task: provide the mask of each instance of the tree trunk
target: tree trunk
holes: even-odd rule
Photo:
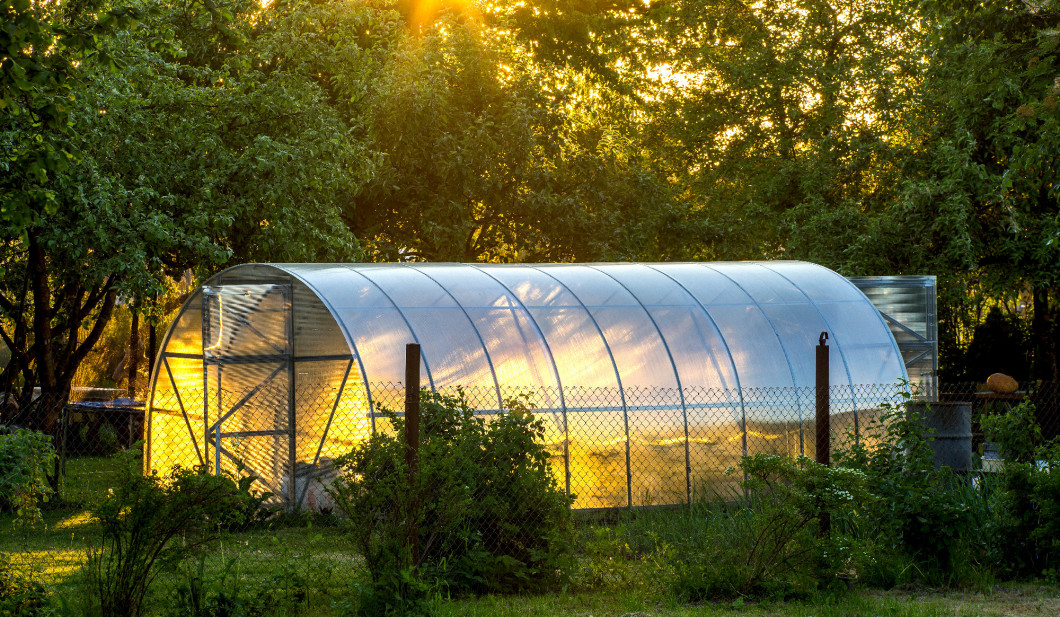
[[[1060,381],[1060,374],[1058,370],[1056,350],[1056,342],[1054,334],[1053,319],[1049,304],[1049,289],[1043,286],[1035,285],[1033,291],[1032,345],[1034,356],[1034,362],[1032,372],[1034,379],[1047,382],[1055,382]]]
[[[131,400],[136,398],[137,382],[139,364],[140,352],[139,321],[139,308],[138,304],[133,304],[130,334],[130,353],[128,369],[128,396]]]

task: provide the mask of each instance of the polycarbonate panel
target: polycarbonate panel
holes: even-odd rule
[[[434,264],[425,264],[417,268],[424,274],[445,288],[462,307],[469,308],[475,307],[484,308],[504,308],[513,309],[521,307],[518,300],[496,280],[478,268],[466,265]]]
[[[804,262],[768,262],[759,264],[763,267],[775,272],[788,280],[816,302],[841,302],[846,301],[863,302],[864,298],[857,288],[839,277],[836,273],[817,265]]]
[[[486,388],[496,390],[496,385],[482,344],[476,331],[463,310],[458,307],[446,308],[405,308],[404,313],[418,336],[423,353],[430,361],[432,368],[432,376],[435,388],[447,388],[462,386],[472,389]]]
[[[644,265],[601,265],[596,268],[619,282],[645,307],[654,324],[661,333],[677,370],[681,386],[686,388],[701,386],[724,389],[735,388],[736,382],[730,357],[714,325],[695,299],[675,281],[664,273]]]
[[[707,266],[711,269],[724,275],[730,279],[760,305],[772,305],[793,303],[798,304],[806,304],[810,302],[800,290],[778,274],[758,264],[744,264],[720,263]]]
[[[618,387],[618,381],[613,361],[597,325],[572,293],[554,278],[534,269],[526,267],[497,267],[489,269],[490,273],[510,290],[528,310],[547,342],[564,388],[589,387]]]
[[[201,297],[201,290],[195,290],[184,305],[192,307],[192,310],[182,310],[170,326],[163,350],[165,352],[171,353],[202,354],[202,344]]]
[[[346,323],[352,334],[357,351],[364,365],[365,380],[370,383],[387,383],[396,384],[403,383],[405,378],[405,360],[404,351],[407,344],[416,342],[413,334],[401,313],[396,308],[392,307],[342,308],[336,310],[335,316]],[[421,365],[421,375],[425,383],[430,383],[428,367]]]
[[[588,306],[629,307],[638,307],[639,303],[617,282],[612,278],[592,267],[574,264],[575,265],[549,265],[540,267],[541,271],[559,281],[577,297],[581,303]]]
[[[651,264],[652,268],[670,277],[696,298],[698,302],[707,307],[718,305],[731,304],[743,305],[749,302],[749,296],[737,284],[719,272],[715,271],[703,264],[679,264]]]
[[[542,338],[528,314],[520,308],[496,309],[468,308],[467,311],[483,339],[490,354],[498,380],[507,395],[527,387],[536,388],[541,387],[558,388],[552,361]]]
[[[424,356],[431,367],[431,380],[435,389],[461,386],[471,390],[492,389],[496,392],[496,385],[483,344],[469,318],[442,286],[414,268],[366,268],[360,271],[381,289],[396,303],[415,334]]]
[[[785,352],[771,324],[757,305],[746,304],[742,305],[716,305],[708,308],[710,314],[728,345],[740,382],[741,388],[786,387],[794,386],[793,376]]]
[[[762,310],[771,323],[787,353],[797,387],[811,387],[815,386],[816,368],[816,350],[821,332],[830,331],[829,327],[815,306],[806,303],[802,304],[773,305],[767,304],[762,306]],[[830,340],[830,381],[832,385],[850,384],[838,341]]]
[[[868,303],[843,302],[839,303],[823,303],[818,306],[834,330],[834,345],[842,347],[851,374],[850,378],[854,385],[895,383],[897,375],[904,375],[904,366],[891,335],[880,319],[877,311]]]
[[[454,302],[445,289],[434,283],[414,268],[398,266],[392,266],[387,268],[375,267],[359,267],[357,271],[373,282],[389,296],[397,306],[404,308],[409,307],[445,307],[452,306]]]
[[[559,308],[530,308],[529,312],[538,325],[550,347],[561,381],[565,388],[594,387],[617,388],[618,382],[612,357],[604,344],[601,334],[585,309],[580,307],[563,307]],[[566,405],[571,406],[569,399]]]
[[[615,361],[623,388],[627,389],[627,405],[635,406],[642,404],[637,400],[630,400],[630,396],[637,398],[636,388],[677,388],[677,382],[673,365],[661,336],[642,305],[617,281],[603,272],[587,267],[553,267],[543,269],[561,282],[585,304],[601,331]]]
[[[295,357],[335,355],[350,355],[350,347],[338,323],[332,315],[331,310],[322,303],[319,296],[304,284],[299,282],[293,285],[293,325],[294,331],[293,344]]]
[[[648,311],[662,332],[678,370],[682,388],[702,387],[728,390],[737,388],[736,378],[728,351],[716,329],[705,313],[697,307],[649,307]]]

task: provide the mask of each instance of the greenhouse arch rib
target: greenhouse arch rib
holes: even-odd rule
[[[512,299],[519,305],[527,319],[537,334],[546,352],[556,384],[561,407],[564,438],[564,460],[565,494],[570,495],[569,431],[567,415],[567,409],[565,393],[562,382],[551,347],[540,326],[523,301],[510,289],[502,282],[486,270],[473,264],[467,266],[479,272],[492,280]]]
[[[628,408],[625,390],[622,384],[622,378],[609,342],[595,317],[582,300],[569,286],[553,275],[547,272],[545,268],[530,266],[535,270],[553,280],[567,291],[577,302],[579,306],[583,309],[594,326],[602,341],[610,359],[615,373],[620,398],[623,411],[623,417],[625,440],[626,483],[627,491],[627,505],[632,507],[632,478]]]
[[[644,304],[641,298],[626,285],[605,270],[593,265],[587,267],[602,273],[624,289],[636,301],[655,329],[670,361],[678,391],[683,417],[685,443],[686,491],[688,503],[691,504],[692,491],[691,482],[691,468],[688,427],[688,413],[683,389],[678,369],[666,338],[654,317]]]
[[[439,287],[454,303],[461,311],[468,323],[471,329],[475,334],[483,350],[494,384],[498,407],[498,411],[503,410],[504,408],[500,385],[497,378],[496,371],[490,352],[483,339],[480,330],[468,313],[466,308],[455,296],[448,287],[444,286],[433,277],[421,269],[411,268],[406,264],[402,264],[408,269],[414,271],[423,276]]]

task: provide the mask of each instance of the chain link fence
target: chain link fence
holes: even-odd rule
[[[142,448],[150,469],[163,473],[174,466],[205,466],[213,472],[256,475],[255,489],[274,494],[267,504],[276,508],[273,522],[223,534],[217,559],[236,557],[248,567],[273,568],[281,557],[319,560],[318,567],[336,580],[348,580],[362,563],[353,546],[345,542],[327,487],[337,473],[330,463],[375,433],[392,431],[390,416],[403,417],[403,384],[372,384],[370,401],[337,383],[329,390],[297,390],[298,408],[315,407],[321,410],[310,423],[291,416],[287,405],[274,405],[289,394],[281,387],[270,399],[251,387],[222,393],[224,400],[212,409],[201,400],[184,400],[172,394],[153,400],[154,413],[147,417],[142,403],[117,397],[104,401],[76,401],[66,405],[52,441],[57,454],[51,495],[38,521],[30,525],[16,523],[11,497],[5,499],[0,528],[0,550],[18,566],[57,579],[74,576],[98,530],[87,510],[106,496],[121,475],[114,453]],[[517,399],[545,423],[544,438],[555,482],[578,510],[672,506],[735,495],[740,478],[730,473],[743,456],[764,453],[793,457],[816,455],[815,389],[775,388],[744,390],[627,388],[527,389],[507,391],[499,400],[495,391],[460,388],[446,391],[482,413],[488,423]],[[979,453],[983,442],[977,419],[983,415],[1001,413],[1025,400],[1034,404],[1045,439],[1060,436],[1060,384],[1043,384],[1010,394],[985,393],[977,384],[942,384],[938,400],[969,402],[973,420],[972,450]],[[868,429],[889,406],[901,405],[905,398],[899,386],[833,386],[830,392],[832,453],[870,436]],[[311,531],[288,522],[303,523],[308,517],[318,522]],[[219,423],[218,408],[230,415]]]

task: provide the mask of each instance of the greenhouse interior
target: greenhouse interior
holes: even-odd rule
[[[165,473],[174,466],[205,465],[219,473],[251,473],[287,508],[330,508],[326,487],[336,472],[330,463],[375,432],[391,430],[387,410],[402,415],[406,344],[420,344],[423,388],[465,397],[478,414],[503,414],[512,398],[521,397],[543,422],[557,484],[574,497],[574,508],[605,508],[687,503],[708,493],[732,490],[737,479],[724,472],[745,455],[761,452],[814,456],[815,348],[827,332],[832,429],[866,423],[910,376],[933,376],[921,348],[933,336],[922,317],[934,308],[934,279],[915,284],[893,276],[853,282],[823,267],[801,261],[726,263],[518,264],[244,264],[215,274],[186,301],[163,340],[151,379],[145,469]],[[916,289],[924,306],[914,310],[924,327],[910,327],[877,308],[858,284],[895,313],[909,309],[908,290]]]

